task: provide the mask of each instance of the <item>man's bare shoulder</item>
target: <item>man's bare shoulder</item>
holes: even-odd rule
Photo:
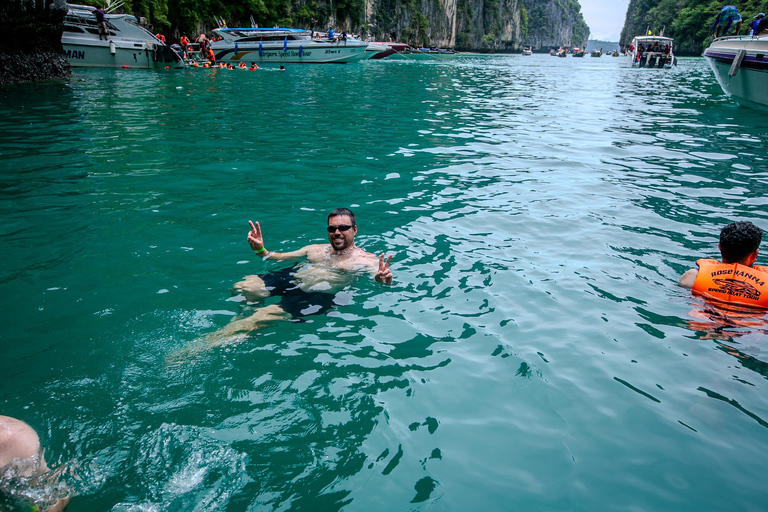
[[[680,277],[679,281],[679,285],[689,289],[692,288],[698,273],[698,269],[689,269]]]
[[[329,244],[311,244],[301,248],[306,254],[308,260],[311,261],[320,259],[327,258],[329,251]]]

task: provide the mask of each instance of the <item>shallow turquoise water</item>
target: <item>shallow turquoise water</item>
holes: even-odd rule
[[[0,89],[0,215],[2,222],[0,413],[24,419],[40,432],[49,461],[61,463],[73,494],[70,511],[283,510],[762,510],[768,494],[762,479],[768,450],[768,341],[764,327],[732,329],[692,322],[697,301],[675,283],[698,257],[716,257],[719,229],[731,220],[748,219],[768,230],[767,117],[728,101],[702,59],[683,59],[672,71],[632,70],[624,58],[562,59],[540,56],[464,57],[442,62],[372,61],[346,66],[290,66],[287,71],[78,71],[65,81]],[[302,323],[276,323],[241,342],[210,349],[175,365],[168,360],[243,310],[229,288],[243,276],[277,267],[256,259],[245,242],[249,219],[260,221],[269,250],[285,251],[325,240],[325,214],[338,205],[354,209],[359,227],[357,244],[372,252],[391,252],[395,284],[384,288],[362,277],[350,287],[349,303]]]

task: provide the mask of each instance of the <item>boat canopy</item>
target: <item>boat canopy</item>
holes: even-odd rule
[[[286,39],[290,40],[309,39],[311,38],[309,31],[301,29],[289,28],[218,28],[213,31],[226,40],[232,42],[267,41],[274,41]]]

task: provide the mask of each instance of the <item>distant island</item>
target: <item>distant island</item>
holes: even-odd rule
[[[613,42],[597,40],[588,40],[585,49],[587,53],[596,50],[602,50],[603,53],[606,53],[621,50],[620,46],[618,42]]]

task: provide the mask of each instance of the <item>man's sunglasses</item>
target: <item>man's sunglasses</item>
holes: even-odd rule
[[[334,233],[337,229],[341,232],[345,232],[353,227],[352,225],[340,225],[336,226],[328,226],[327,229],[328,233]]]

